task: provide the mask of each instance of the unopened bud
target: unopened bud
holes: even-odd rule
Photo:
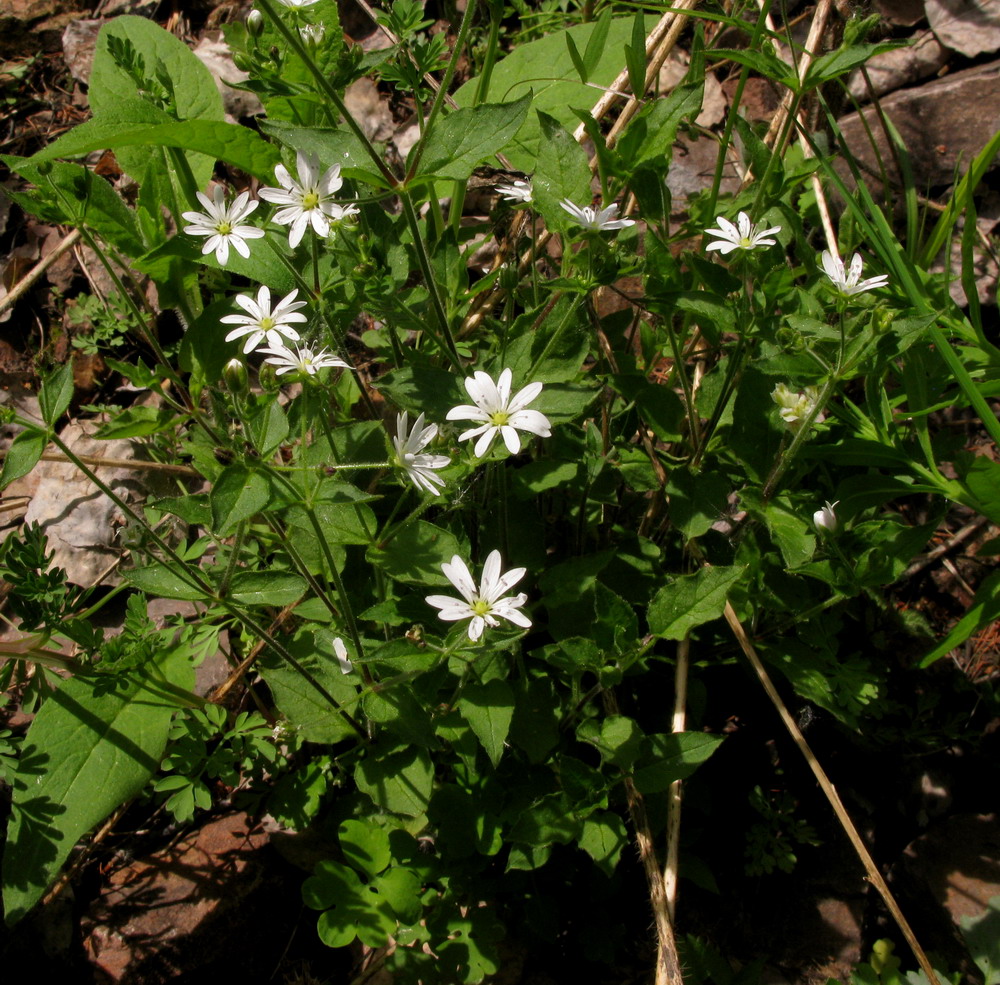
[[[831,534],[835,533],[838,527],[838,520],[835,512],[835,508],[839,501],[835,501],[834,503],[826,502],[823,508],[815,512],[813,516],[814,525],[820,533],[827,533]]]
[[[229,391],[233,394],[238,396],[245,395],[248,391],[248,375],[246,367],[243,361],[237,358],[233,358],[228,361],[223,370],[223,378]]]
[[[264,18],[260,11],[256,9],[252,9],[247,17],[246,24],[247,31],[252,37],[256,38],[260,37],[264,29]]]
[[[275,367],[265,361],[260,367],[258,371],[258,381],[261,387],[266,390],[272,390],[278,388],[279,382]]]
[[[242,52],[238,51],[232,55],[234,65],[241,71],[250,72],[253,67],[253,63],[252,59]]]

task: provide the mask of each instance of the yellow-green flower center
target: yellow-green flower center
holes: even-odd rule
[[[231,234],[233,229],[232,225],[227,221],[223,220],[218,223],[216,230],[219,234],[225,236]]]
[[[745,249],[749,249],[753,247],[753,243],[750,237],[742,236],[740,239],[739,246]]]
[[[507,424],[510,416],[507,411],[503,410],[493,412],[488,416],[491,424],[496,427],[501,427]]]
[[[317,208],[320,202],[320,196],[315,192],[309,192],[303,195],[302,204],[302,210],[307,211]]]
[[[261,317],[259,324],[260,330],[267,332],[273,329],[276,323],[274,319],[270,316]]]
[[[471,603],[471,610],[478,616],[486,616],[491,611],[491,607],[489,603],[482,599],[478,598]]]

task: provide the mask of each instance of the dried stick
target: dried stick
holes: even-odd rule
[[[74,229],[47,255],[18,281],[12,287],[6,295],[0,299],[0,315],[15,304],[41,276],[63,253],[73,248],[80,239],[82,234],[79,229]]]
[[[668,805],[666,846],[666,860],[664,868],[664,880],[668,909],[672,922],[675,916],[678,885],[680,824],[682,795],[682,780],[674,780],[668,789]],[[686,635],[678,644],[675,674],[675,694],[674,709],[671,729],[672,733],[684,732],[686,725],[686,700],[690,647],[690,637]]]
[[[669,913],[663,877],[657,858],[643,798],[631,778],[626,776],[624,782],[629,812],[635,832],[636,843],[645,874],[658,940],[658,953],[656,975],[656,985],[684,985],[673,930]],[[605,689],[602,694],[605,711],[610,714],[618,714],[618,704],[613,691]]]
[[[806,760],[866,871],[868,879],[878,892],[907,942],[931,985],[941,985],[938,977],[873,859],[835,789],[778,693],[731,604],[727,601],[724,614],[728,624],[790,735]]]

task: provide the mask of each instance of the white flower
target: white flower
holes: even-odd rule
[[[320,24],[314,25],[307,25],[299,29],[300,36],[305,44],[317,47],[322,43],[325,35],[325,25]]]
[[[447,420],[468,420],[484,422],[479,426],[459,434],[459,441],[478,437],[474,450],[476,457],[483,457],[496,437],[500,435],[511,455],[520,452],[520,440],[516,430],[528,431],[541,437],[550,437],[550,422],[541,412],[524,409],[541,392],[542,384],[538,382],[530,383],[511,398],[512,371],[508,368],[502,371],[496,382],[485,372],[477,371],[472,378],[464,379],[465,388],[476,406],[460,405],[453,408],[447,414]]]
[[[515,204],[530,204],[533,199],[532,194],[533,190],[530,182],[521,180],[514,180],[508,184],[500,184],[496,185],[496,191],[504,198],[508,201]]]
[[[424,413],[420,414],[414,423],[412,430],[408,430],[408,416],[405,411],[397,415],[397,427],[393,442],[396,452],[396,464],[405,471],[407,476],[416,487],[437,496],[446,483],[434,470],[444,468],[450,464],[450,457],[423,453],[422,449],[437,436],[438,427],[435,423],[424,427]]]
[[[319,1],[317,0],[278,0],[283,6],[294,9],[299,9],[310,6]]]
[[[205,208],[205,213],[191,211],[181,214],[191,225],[185,226],[183,231],[191,235],[208,237],[202,249],[203,255],[215,251],[217,262],[223,267],[228,261],[230,244],[243,258],[249,258],[251,252],[245,240],[260,238],[266,234],[264,230],[251,225],[240,224],[260,205],[257,201],[250,201],[249,192],[241,192],[228,207],[225,203],[225,192],[221,186],[215,186],[212,199],[200,192],[196,193],[198,199]]]
[[[736,249],[750,250],[762,246],[774,245],[776,241],[767,237],[780,231],[780,226],[773,227],[758,231],[745,212],[738,213],[737,225],[720,215],[717,219],[718,228],[707,229],[705,235],[718,235],[720,239],[712,241],[705,247],[706,251],[718,250],[725,255]]]
[[[889,280],[888,275],[881,275],[860,281],[863,264],[861,256],[857,251],[853,255],[849,271],[845,271],[845,264],[838,256],[827,251],[823,251],[821,257],[823,267],[826,274],[836,289],[845,296],[850,296],[886,286]]]
[[[290,292],[272,310],[269,287],[263,286],[258,291],[256,302],[248,295],[236,295],[235,302],[246,311],[247,315],[233,314],[220,318],[223,324],[239,325],[225,336],[226,342],[247,336],[243,349],[244,353],[252,352],[265,338],[268,345],[274,347],[284,347],[282,336],[292,341],[298,341],[300,337],[297,331],[290,326],[294,323],[304,323],[309,319],[297,310],[305,306],[306,302],[296,301],[297,289]]]
[[[335,637],[332,642],[334,653],[337,658],[342,674],[347,674],[351,673],[353,669],[353,665],[348,656],[347,649],[341,637]]]
[[[294,371],[313,377],[320,369],[336,367],[351,369],[349,364],[328,352],[325,348],[315,352],[310,348],[297,346],[294,351],[282,345],[261,349],[260,352],[268,354],[265,363],[279,367],[276,372],[277,376]]]
[[[280,224],[290,224],[289,245],[294,249],[300,242],[310,222],[315,233],[323,239],[330,234],[330,221],[337,221],[358,211],[355,207],[342,207],[332,201],[332,197],[342,186],[339,163],[320,174],[318,157],[299,151],[297,155],[298,182],[293,179],[283,164],[275,167],[275,176],[282,188],[262,188],[258,193],[261,199],[282,207],[274,215],[274,221]]]
[[[797,430],[801,423],[811,415],[819,399],[820,391],[817,386],[808,386],[801,392],[791,390],[785,383],[778,383],[772,392],[772,399],[780,408],[779,412],[782,419],[792,430]]]
[[[834,533],[838,527],[838,520],[835,512],[835,508],[840,501],[836,501],[832,503],[826,502],[823,508],[817,511],[813,515],[813,522],[819,532]]]
[[[568,199],[564,199],[558,204],[571,215],[576,223],[585,229],[597,231],[608,230],[615,230],[628,227],[635,224],[634,220],[623,218],[616,218],[618,211],[618,204],[612,204],[599,211],[589,206],[579,207],[574,204]]]
[[[461,595],[461,599],[446,596],[434,595],[426,597],[427,603],[439,609],[439,617],[446,621],[471,620],[468,630],[468,638],[473,641],[479,640],[486,626],[498,627],[497,616],[524,628],[530,628],[531,622],[519,609],[528,600],[524,592],[512,597],[500,598],[527,573],[525,568],[515,568],[502,575],[500,551],[494,550],[488,556],[484,566],[481,584],[478,590],[466,564],[457,554],[450,562],[440,565],[444,573]]]

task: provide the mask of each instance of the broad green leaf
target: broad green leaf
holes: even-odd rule
[[[268,400],[247,413],[245,424],[259,454],[264,458],[269,458],[285,440],[289,434],[289,422],[284,410],[276,398]]]
[[[163,565],[156,564],[124,571],[123,576],[126,582],[135,588],[151,596],[192,601],[205,599],[205,593],[185,576]]]
[[[338,833],[340,845],[346,859],[355,869],[370,876],[376,875],[384,870],[391,862],[391,851],[388,833],[384,828],[357,820],[346,820],[339,826]]]
[[[728,498],[732,490],[732,483],[724,474],[713,471],[693,473],[684,468],[677,468],[670,473],[667,488],[670,506],[670,520],[689,539],[703,535],[718,521],[726,516],[729,509]]]
[[[691,630],[720,616],[724,609],[728,592],[745,570],[742,565],[703,568],[694,574],[681,577],[659,590],[650,605],[648,613],[649,629],[655,635],[666,639],[681,640]]]
[[[270,485],[264,475],[240,463],[226,467],[211,490],[210,497],[214,531],[223,536],[242,521],[248,520],[265,508],[271,499]]]
[[[370,755],[358,763],[354,775],[358,788],[372,799],[374,803],[388,811],[409,816],[417,816],[427,809],[433,786],[433,766],[429,754],[423,749],[410,748],[377,758]]]
[[[408,524],[383,547],[371,547],[368,552],[368,559],[395,579],[402,582],[422,586],[433,586],[452,585],[441,569],[442,563],[451,561],[452,557],[461,553],[457,538],[451,533],[427,521],[419,520]]]
[[[589,75],[589,83],[584,84],[579,79],[561,32],[556,32],[516,48],[494,66],[490,91],[506,99],[516,98],[531,90],[533,94],[532,107],[550,114],[566,127],[576,127],[575,110],[590,111],[601,95],[600,87],[611,85],[622,67],[622,46],[630,40],[632,26],[632,17],[620,17],[612,20],[608,28],[603,50]],[[495,147],[507,155],[514,167],[527,172],[534,172],[541,138],[537,116],[529,114],[521,128],[506,147]],[[585,50],[598,25],[593,22],[567,28],[578,48]],[[460,106],[471,106],[479,83],[474,77],[459,89],[454,97]],[[657,17],[649,16],[644,23],[647,32],[655,25]]]
[[[137,406],[118,412],[112,420],[100,426],[94,437],[100,440],[107,440],[146,436],[170,430],[176,426],[177,416],[171,409],[146,406]]]
[[[360,180],[378,187],[386,187],[386,181],[377,171],[371,157],[361,141],[352,131],[342,129],[308,128],[275,119],[261,120],[261,129],[293,150],[316,155],[324,169],[340,163],[342,175],[346,178]]]
[[[599,868],[609,877],[613,874],[627,840],[627,833],[623,820],[617,815],[607,811],[598,811],[583,821],[582,828],[578,841],[579,847],[589,854]]]
[[[636,98],[640,99],[644,96],[645,90],[646,61],[645,42],[645,29],[644,20],[641,8],[637,8],[632,24],[631,41],[624,48],[624,55],[630,89]]]
[[[47,425],[51,428],[68,408],[74,392],[74,385],[72,361],[68,361],[48,377],[42,385],[39,395],[39,404],[41,416]]]
[[[664,791],[676,780],[685,779],[693,773],[699,765],[709,758],[723,741],[723,736],[697,732],[681,732],[668,734],[659,734],[647,736],[638,766],[633,776],[637,788],[645,795]]]
[[[31,157],[28,162],[32,166],[61,157],[78,157],[97,150],[139,147],[169,147],[201,153],[212,159],[225,161],[266,182],[272,181],[274,168],[280,160],[277,150],[248,128],[220,121],[198,120],[153,124],[147,123],[111,122],[96,118],[75,128]],[[186,207],[195,208],[196,202],[189,202]]]
[[[514,712],[514,696],[509,685],[504,680],[494,679],[485,684],[468,684],[464,689],[458,703],[458,709],[474,731],[495,768],[500,761]]]
[[[108,182],[83,166],[64,162],[51,162],[51,169],[44,176],[39,168],[30,166],[26,158],[6,156],[1,159],[14,171],[37,186],[38,191],[19,193],[8,191],[9,195],[27,210],[40,217],[63,224],[84,225],[93,230],[104,240],[132,259],[145,251],[134,214]],[[60,191],[59,197],[52,193],[51,185]]]
[[[577,731],[578,738],[594,745],[603,759],[623,768],[628,768],[638,754],[644,735],[633,719],[622,715],[607,716],[600,724],[593,720],[589,720],[581,724]]]
[[[413,924],[420,920],[423,908],[422,901],[422,882],[414,872],[406,868],[394,867],[376,877],[373,882],[373,888],[384,901],[388,904],[399,921],[405,924]]]
[[[701,110],[704,86],[703,82],[680,85],[664,97],[648,103],[630,123],[623,133],[617,147],[618,152],[630,167],[636,168],[648,162],[672,158],[673,147],[680,124],[686,119],[694,119]]]
[[[906,45],[911,42],[899,41],[857,44],[843,46],[834,51],[825,53],[815,60],[810,66],[803,84],[805,90],[812,89],[849,72],[868,61],[873,57]]]
[[[644,375],[636,374],[619,374],[613,377],[613,385],[626,400],[635,402],[636,408],[645,422],[653,431],[658,439],[664,441],[675,440],[681,436],[685,412],[683,404],[675,392],[670,387],[650,382]]]
[[[290,604],[302,598],[307,590],[307,583],[301,576],[288,572],[266,571],[237,571],[234,575],[229,588],[229,598],[242,605],[260,605],[283,606]]]
[[[79,677],[64,681],[42,706],[31,725],[23,747],[13,785],[13,810],[8,830],[3,863],[3,898],[6,922],[12,926],[33,907],[57,875],[63,863],[80,838],[122,804],[138,794],[160,765],[176,704],[154,689],[159,678],[186,690],[194,686],[191,649],[180,645],[163,650],[148,671],[121,680],[116,688],[107,678],[87,679]]]
[[[159,72],[167,73],[174,104],[172,108],[179,120],[224,120],[224,111],[221,96],[209,70],[181,40],[148,18],[126,15],[117,17],[103,25],[98,39],[89,81],[88,96],[93,113],[98,116],[112,109],[122,100],[136,97],[136,83],[130,75],[116,64],[109,49],[109,38],[113,37],[130,44],[144,61],[145,78],[156,79]]]
[[[48,444],[48,436],[45,432],[32,429],[27,429],[18,434],[7,451],[3,463],[3,469],[0,475],[0,488],[4,488],[16,479],[28,474],[40,460]]]
[[[559,204],[564,198],[579,206],[589,205],[592,198],[590,186],[591,177],[587,153],[557,119],[539,111],[538,116],[541,133],[536,172],[532,184],[534,205],[552,230],[567,230],[574,224],[570,214]]]
[[[993,896],[982,913],[977,916],[963,916],[958,919],[969,953],[982,973],[984,985],[998,985],[1000,981],[1000,896]]]
[[[517,132],[526,117],[533,95],[529,92],[515,101],[496,104],[483,104],[474,108],[458,109],[437,120],[425,144],[417,172],[412,184],[435,178],[468,179],[476,165],[497,153]]]
[[[270,650],[266,650],[256,665],[269,689],[279,712],[287,719],[291,727],[308,741],[326,744],[332,744],[357,734],[350,724],[299,671]],[[324,629],[314,633],[306,632],[283,644],[297,662],[348,713],[354,713],[358,695],[355,675],[343,675],[334,654],[332,641],[336,633]]]

